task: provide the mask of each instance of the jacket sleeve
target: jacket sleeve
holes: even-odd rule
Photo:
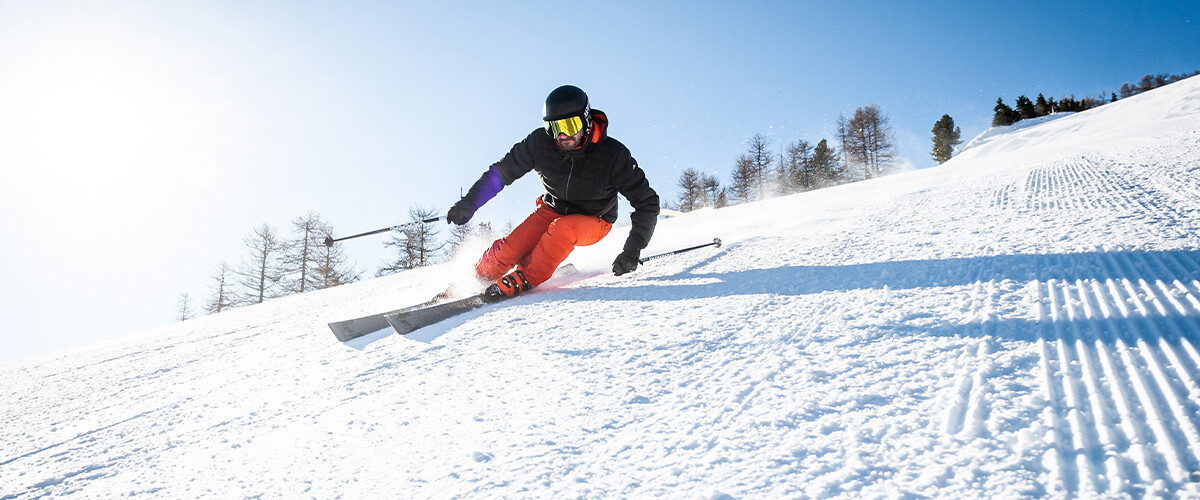
[[[542,131],[538,128],[525,139],[513,146],[503,159],[491,165],[475,183],[463,198],[470,200],[476,209],[481,207],[494,197],[506,186],[511,184],[533,168],[531,149],[535,134]]]
[[[660,202],[658,195],[650,186],[645,174],[639,167],[635,159],[627,155],[615,165],[612,181],[618,192],[630,202],[635,211],[631,214],[632,227],[623,248],[625,251],[638,253],[647,246],[654,232],[660,210],[659,206]]]

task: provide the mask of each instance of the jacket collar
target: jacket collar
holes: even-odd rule
[[[588,134],[588,138],[580,148],[586,148],[594,144],[598,144],[607,138],[607,132],[608,120],[606,114],[602,111],[592,108],[590,112],[592,126]]]

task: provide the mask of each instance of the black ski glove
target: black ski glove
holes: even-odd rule
[[[452,223],[460,226],[466,224],[472,217],[476,209],[473,202],[467,198],[462,198],[449,209],[446,215],[447,223]]]
[[[635,250],[625,250],[615,259],[612,267],[614,274],[619,276],[633,271],[638,267],[639,261],[639,256],[640,252]]]

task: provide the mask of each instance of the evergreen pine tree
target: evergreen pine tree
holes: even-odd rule
[[[1039,93],[1035,103],[1035,111],[1038,116],[1045,116],[1050,115],[1052,111],[1051,106],[1049,101],[1047,101],[1043,94]]]
[[[1013,125],[1012,124],[1016,122],[1015,117],[1017,114],[1014,110],[1004,103],[1002,98],[998,98],[994,110],[994,114],[992,122],[993,127]]]
[[[1030,99],[1023,95],[1020,95],[1016,101],[1016,110],[1019,116],[1018,120],[1035,118],[1038,116],[1035,105]]]
[[[932,156],[939,164],[946,162],[952,157],[955,146],[961,144],[961,129],[955,126],[953,119],[947,114],[935,123],[932,131],[934,135],[932,140],[934,144]]]
[[[826,187],[842,183],[844,180],[844,173],[841,167],[838,153],[828,145],[827,140],[822,139],[813,150],[812,166],[814,187]]]

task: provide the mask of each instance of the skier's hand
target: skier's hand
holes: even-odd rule
[[[447,223],[452,223],[460,226],[466,224],[472,217],[476,209],[472,201],[466,198],[462,198],[449,209],[446,216]]]
[[[632,271],[636,270],[639,263],[640,252],[636,251],[627,250],[619,254],[615,260],[612,267],[614,274],[619,276]]]

